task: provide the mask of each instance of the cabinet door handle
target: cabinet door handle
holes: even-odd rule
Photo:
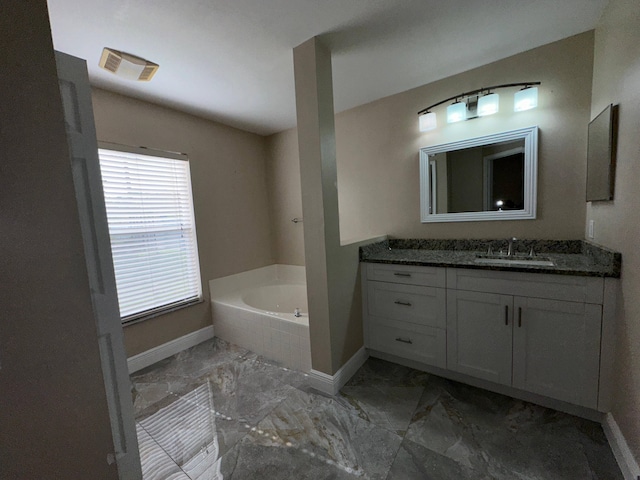
[[[405,339],[401,337],[397,337],[395,340],[399,342],[410,344],[412,344],[413,343],[411,339]]]
[[[505,305],[505,325],[508,326],[509,324],[509,314],[508,309],[509,309],[508,305]]]
[[[522,307],[519,307],[518,310],[518,327],[521,327],[522,325]]]
[[[398,305],[407,306],[409,307],[413,305],[409,302],[405,302],[397,300],[394,303]]]
[[[411,277],[411,274],[407,273],[401,273],[395,272],[394,274],[395,276],[406,277]]]

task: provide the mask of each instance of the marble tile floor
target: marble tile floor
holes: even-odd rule
[[[313,391],[305,374],[284,368],[242,348],[214,338],[132,375],[133,395],[144,480],[239,480],[250,479],[341,480],[358,479],[395,480],[462,479],[617,480],[623,478],[599,424],[423,373],[371,357],[335,398]]]

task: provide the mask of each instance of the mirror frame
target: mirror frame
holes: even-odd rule
[[[536,219],[537,195],[538,134],[538,125],[469,139],[420,148],[420,206],[422,223],[445,222],[483,221],[515,220]],[[524,138],[524,208],[520,210],[488,211],[449,213],[430,213],[429,209],[431,197],[431,184],[429,160],[430,155],[463,149],[510,141],[518,140]]]

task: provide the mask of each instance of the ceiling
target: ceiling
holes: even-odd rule
[[[274,133],[296,125],[292,49],[313,36],[320,36],[332,50],[335,106],[337,112],[412,88],[594,28],[608,0],[215,0],[48,0],[55,49],[87,59],[91,84],[95,86],[154,103],[167,106],[263,135]],[[161,66],[150,83],[124,80],[97,67],[104,46],[141,56]]]

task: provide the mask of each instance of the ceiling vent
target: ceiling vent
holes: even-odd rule
[[[109,48],[104,48],[102,54],[99,64],[100,67],[125,79],[140,81],[150,81],[153,77],[158,69],[159,65],[136,56]]]

